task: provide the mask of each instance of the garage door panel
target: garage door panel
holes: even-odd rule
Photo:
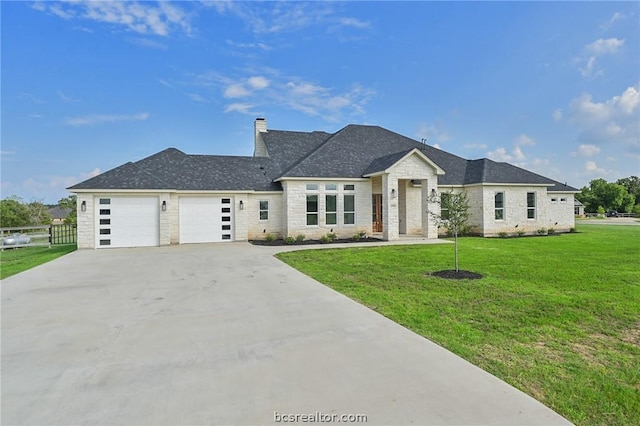
[[[193,243],[216,242],[231,241],[233,238],[233,214],[232,199],[228,197],[181,197],[179,203],[179,211],[180,243]]]
[[[96,246],[100,248],[107,247],[130,247],[153,246],[159,245],[159,210],[157,197],[102,197],[98,200],[97,215],[97,230],[98,240]]]

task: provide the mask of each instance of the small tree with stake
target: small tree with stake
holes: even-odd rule
[[[428,201],[440,205],[440,213],[429,211],[430,216],[433,218],[438,227],[444,227],[453,234],[454,240],[455,262],[455,270],[456,274],[460,274],[458,255],[458,237],[467,226],[469,218],[469,202],[466,192],[455,193],[451,191],[447,191],[440,194],[433,194]]]

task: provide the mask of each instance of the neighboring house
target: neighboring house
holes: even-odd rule
[[[542,228],[555,228],[557,232],[567,231],[574,226],[574,195],[577,189],[509,164],[484,159],[467,160],[377,126],[349,125],[335,133],[268,130],[266,119],[257,119],[254,124],[254,157],[202,155],[188,155],[172,147],[136,162],[127,163],[69,188],[78,198],[78,244],[80,248],[145,246],[258,239],[267,235],[292,236],[303,234],[308,238],[317,238],[328,233],[348,238],[361,231],[376,234],[386,240],[397,240],[402,235],[417,235],[437,239],[438,230],[428,211],[439,211],[439,206],[428,201],[432,194],[445,191],[466,191],[469,197],[472,231],[485,236],[522,230],[531,234]]]
[[[574,199],[574,214],[577,216],[584,216],[585,214],[585,207],[579,200],[575,199]]]
[[[71,211],[71,209],[67,208],[62,208],[58,206],[56,206],[49,208],[48,211],[52,218],[52,224],[63,224],[65,220]]]

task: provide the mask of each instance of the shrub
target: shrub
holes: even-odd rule
[[[555,233],[556,232],[554,228],[549,228],[547,232],[548,232],[549,235],[551,235]]]
[[[518,236],[521,237],[525,235],[526,233],[526,231],[522,230],[518,230],[517,233]]]
[[[305,239],[305,235],[303,234],[298,234],[297,236],[296,234],[295,241],[298,243],[300,243],[304,241]]]
[[[547,233],[547,229],[545,228],[539,228],[537,231],[538,234],[541,235],[546,235]]]
[[[266,234],[265,239],[266,242],[272,242],[276,240],[276,236],[272,234]]]
[[[577,231],[577,229],[575,227],[571,227],[573,228],[570,228],[569,232],[572,233],[578,232]]]
[[[332,242],[336,239],[337,235],[333,233],[327,233],[320,238],[320,241],[323,243],[328,243]]]
[[[508,234],[506,233],[508,232],[502,231],[498,233],[498,236],[501,238],[507,238]]]
[[[358,232],[359,233],[355,233],[352,238],[353,240],[358,241],[361,239],[360,233]]]
[[[296,239],[292,236],[287,236],[284,240],[285,244],[289,244],[290,245],[295,243]]]

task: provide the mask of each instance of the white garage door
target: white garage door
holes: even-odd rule
[[[231,197],[181,197],[179,203],[179,215],[180,243],[224,242],[233,240],[233,205]]]
[[[157,197],[98,197],[96,201],[96,248],[155,246],[159,245],[159,201]]]

